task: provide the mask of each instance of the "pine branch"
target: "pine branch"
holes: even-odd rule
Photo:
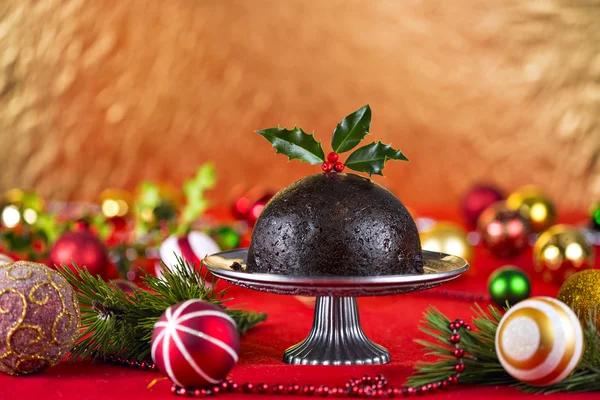
[[[170,268],[163,264],[163,277],[158,278],[146,273],[142,278],[143,282],[147,289],[135,289],[129,293],[110,282],[106,282],[99,277],[94,277],[85,269],[78,269],[78,273],[72,271],[64,264],[57,269],[74,288],[77,294],[81,311],[81,331],[76,345],[68,356],[71,361],[88,357],[103,358],[109,355],[118,355],[133,359],[142,360],[150,356],[150,342],[154,324],[167,308],[177,303],[190,299],[201,299],[225,308],[224,304],[228,301],[225,290],[215,291],[214,278],[211,286],[206,284],[206,275],[179,257],[177,266]],[[238,323],[238,330],[242,334],[266,319],[266,314],[243,310],[224,310]]]
[[[534,393],[579,392],[600,391],[600,333],[596,326],[596,315],[592,312],[584,328],[586,348],[582,360],[574,372],[563,381],[551,386],[543,387],[536,387],[524,384],[516,380],[504,371],[495,353],[495,338],[498,325],[502,315],[498,309],[491,305],[486,312],[479,305],[475,305],[473,323],[476,329],[461,332],[461,345],[466,354],[463,360],[466,368],[460,377],[460,383],[482,385],[512,385],[524,391]],[[454,347],[448,338],[452,332],[449,328],[450,320],[434,307],[430,307],[425,313],[420,330],[430,336],[434,341],[416,340],[423,348],[424,354],[437,356],[438,360],[432,363],[420,362],[416,364],[414,374],[409,379],[406,385],[419,386],[438,380],[443,380],[454,374],[455,358],[453,354]]]

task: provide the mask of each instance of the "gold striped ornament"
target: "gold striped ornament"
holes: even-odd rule
[[[563,380],[573,371],[580,361],[584,351],[584,341],[582,328],[577,316],[567,305],[560,301],[549,297],[535,297],[523,301],[511,308],[502,318],[498,327],[495,340],[496,350],[499,360],[506,372],[519,381],[535,386],[548,386]]]

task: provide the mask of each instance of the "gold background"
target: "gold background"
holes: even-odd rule
[[[373,110],[372,139],[382,138],[403,150],[410,163],[389,163],[380,182],[396,191],[408,205],[455,203],[475,181],[494,182],[509,191],[525,183],[539,183],[562,208],[586,208],[600,193],[600,1],[528,1],[487,0],[375,1],[259,0],[235,1],[151,0],[5,0],[0,3],[0,156],[3,161],[0,188],[36,188],[48,199],[94,199],[106,186],[132,188],[144,178],[178,183],[191,176],[200,163],[214,159],[220,179],[213,198],[227,200],[234,184],[265,185],[276,189],[304,175],[320,169],[296,162],[289,164],[252,130],[280,124],[314,130],[328,152],[330,134],[340,118],[368,102]]]

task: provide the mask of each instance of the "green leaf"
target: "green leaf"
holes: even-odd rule
[[[194,221],[208,208],[209,204],[204,195],[205,191],[214,187],[216,183],[216,175],[213,163],[205,163],[198,169],[195,177],[185,182],[183,188],[186,198],[186,205],[182,212],[181,218],[176,234],[182,234],[186,232]]]
[[[255,131],[267,139],[277,151],[277,154],[283,154],[287,156],[289,160],[295,159],[312,164],[318,164],[325,161],[324,153],[320,143],[316,141],[313,134],[308,134],[296,127],[290,130],[278,127]]]
[[[345,117],[337,126],[333,133],[331,145],[333,149],[336,153],[342,153],[350,150],[359,144],[369,132],[371,120],[371,110],[368,104]]]
[[[383,175],[382,173],[385,163],[388,159],[409,161],[399,150],[393,149],[390,145],[384,144],[381,142],[375,142],[355,150],[348,158],[345,165],[352,170],[368,173],[370,176],[374,174]]]

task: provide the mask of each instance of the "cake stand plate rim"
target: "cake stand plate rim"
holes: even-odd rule
[[[469,266],[467,261],[459,257],[442,253],[427,251],[423,250],[423,255],[425,274],[419,275],[353,276],[344,277],[330,276],[316,276],[308,277],[246,272],[232,270],[231,265],[235,262],[246,263],[247,248],[225,251],[205,257],[202,262],[205,267],[216,276],[232,283],[252,288],[256,285],[255,289],[260,290],[266,286],[273,285],[280,287],[319,288],[351,288],[372,289],[375,293],[378,287],[413,287],[419,285],[425,286],[439,284],[455,279],[468,270]],[[438,268],[441,264],[445,268]]]

